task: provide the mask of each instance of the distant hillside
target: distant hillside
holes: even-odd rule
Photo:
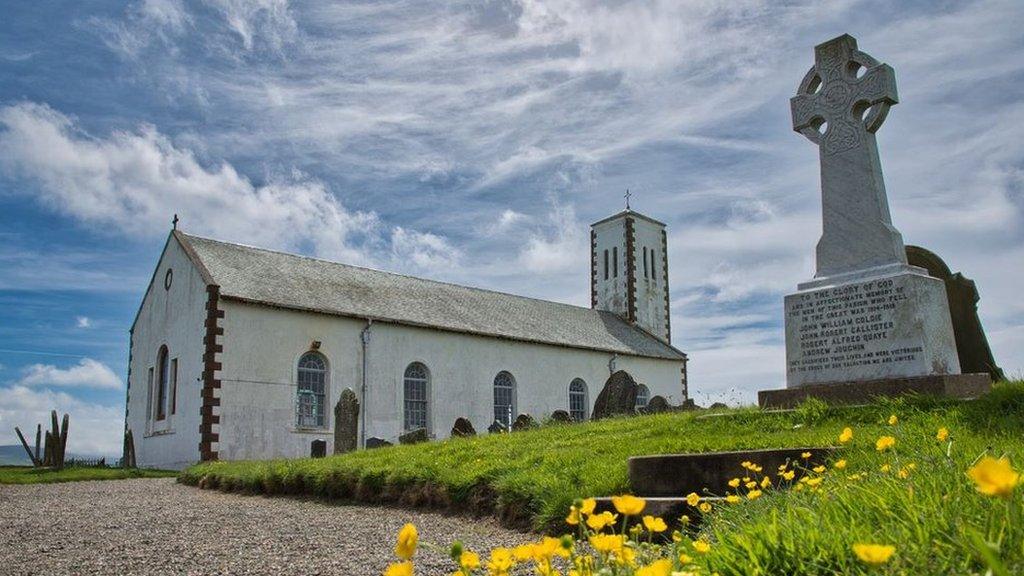
[[[20,445],[6,445],[0,446],[0,465],[30,465],[31,461],[28,456],[23,447]]]

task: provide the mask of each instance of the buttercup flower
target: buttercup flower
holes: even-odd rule
[[[762,491],[760,490],[753,490],[749,492],[748,491],[747,496],[748,500],[754,500],[758,498],[762,495]]]
[[[644,527],[649,531],[653,533],[659,533],[664,531],[667,529],[667,525],[662,518],[649,515],[642,518]]]
[[[901,468],[898,472],[897,474],[900,479],[907,479],[909,476],[909,470],[906,468]]]
[[[693,546],[694,550],[702,554],[709,552],[711,547],[709,543],[705,540],[700,539],[693,542]]]
[[[812,454],[811,452],[804,452],[801,454],[801,458],[806,460],[807,459],[811,458]]]
[[[814,467],[812,470],[817,473],[822,473],[826,470],[826,466],[821,465]]]
[[[702,502],[699,506],[699,510],[704,514],[705,514],[709,513],[712,509],[712,505],[708,502],[704,501],[706,502]]]
[[[841,444],[845,444],[852,440],[853,436],[853,430],[849,427],[845,427],[840,435],[838,439]]]
[[[646,504],[644,500],[635,496],[629,495],[625,495],[621,496],[617,496],[612,498],[613,505],[619,513],[629,516],[637,515],[642,512]]]
[[[852,545],[853,550],[859,559],[863,562],[872,566],[879,566],[888,562],[895,551],[895,547],[890,545],[885,545],[862,543]]]
[[[946,427],[942,427],[937,430],[936,439],[940,442],[944,442],[948,439],[949,435],[949,431]]]
[[[396,556],[403,560],[410,560],[415,553],[418,540],[418,533],[416,528],[412,523],[408,523],[403,526],[399,533],[395,549]]]
[[[691,493],[686,496],[686,500],[687,504],[693,507],[696,507],[700,501],[700,496],[692,491]]]
[[[567,524],[572,525],[578,525],[581,518],[580,512],[575,506],[571,506],[569,514],[565,520]]]
[[[735,504],[741,502],[741,498],[737,495],[733,494],[729,494],[725,498],[727,502],[731,504]]]
[[[672,562],[668,559],[660,559],[647,566],[639,568],[635,573],[636,576],[671,576],[672,568]]]
[[[388,566],[384,573],[384,576],[413,576],[413,565],[411,561],[406,561],[398,563],[394,563]]]
[[[731,488],[735,488],[739,487],[740,483],[740,479],[738,478],[732,478],[728,483],[728,484]]]
[[[876,442],[876,450],[882,452],[880,451],[885,451],[893,447],[896,443],[896,439],[891,436],[881,436]]]
[[[468,570],[474,570],[480,568],[480,558],[478,554],[470,551],[464,551],[459,558],[459,564],[461,568]]]
[[[580,512],[585,515],[589,515],[593,513],[595,509],[596,505],[596,499],[592,498],[587,498],[582,501],[580,509]]]
[[[771,481],[770,477],[766,476],[762,479],[760,485],[762,489],[767,488],[771,485]]]
[[[588,517],[586,521],[587,526],[593,530],[599,531],[609,525],[613,525],[617,519],[617,515],[613,514],[609,511],[605,511],[600,514],[594,514]]]
[[[841,459],[837,461],[833,464],[833,465],[835,469],[841,470],[845,469],[847,465],[847,461],[845,459]]]
[[[492,550],[490,559],[487,565],[488,570],[492,576],[507,576],[514,565],[515,561],[511,550],[499,547]]]
[[[795,472],[791,470],[786,472],[782,473],[782,478],[788,481],[789,481],[793,480],[795,476]]]
[[[976,489],[982,494],[1004,498],[1009,498],[1015,488],[1020,482],[1020,474],[1014,470],[1007,458],[996,459],[989,456],[985,456],[966,472],[976,485]]]
[[[806,478],[806,483],[808,486],[815,487],[822,483],[823,479],[822,477],[817,477],[813,478]]]
[[[891,425],[895,425],[898,423],[898,419],[896,415],[892,414],[888,419],[888,424]]]
[[[885,464],[879,469],[884,473],[888,473],[890,470],[891,469],[889,464]]]
[[[751,489],[755,488],[757,486],[757,482],[756,482],[752,480],[747,482],[746,482],[745,486],[748,490]]]
[[[625,541],[625,536],[609,534],[595,534],[590,537],[589,541],[592,547],[599,552],[604,554],[618,552],[623,548]]]

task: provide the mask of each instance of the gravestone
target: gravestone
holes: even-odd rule
[[[787,364],[787,390],[814,387],[815,393],[829,386],[855,386],[864,381],[899,380],[919,392],[934,384],[938,393],[948,393],[950,377],[961,374],[944,284],[921,268],[908,264],[902,237],[892,224],[875,136],[897,98],[894,69],[858,50],[856,40],[846,34],[815,47],[815,63],[805,76],[791,102],[793,128],[819,147],[823,232],[816,249],[816,274],[814,279],[798,285],[798,292],[785,296],[785,321]],[[781,398],[790,403],[801,394],[772,395],[779,391],[761,391],[758,398],[762,406],[779,406]],[[977,382],[967,377],[964,389],[976,390]]]
[[[537,424],[534,418],[528,414],[519,414],[513,423],[511,429],[513,431],[521,431],[536,428]]]
[[[573,419],[567,411],[563,410],[555,410],[551,416],[551,420],[556,423],[572,423]]]
[[[655,395],[648,402],[645,408],[645,413],[654,414],[672,411],[673,407],[669,403],[663,396]]]
[[[326,456],[326,448],[327,444],[325,440],[318,439],[311,442],[311,450],[310,454],[312,458],[322,458]]]
[[[631,414],[635,413],[635,406],[638,390],[638,386],[634,379],[625,371],[621,370],[612,374],[606,382],[595,402],[592,418],[594,420],[616,415]]]
[[[409,431],[399,436],[398,440],[400,444],[414,444],[429,441],[429,436],[427,430],[424,428],[417,428],[417,429]]]
[[[465,418],[460,417],[455,420],[450,436],[455,437],[468,437],[475,436],[476,432],[471,422]]]
[[[388,441],[378,437],[371,437],[366,440],[365,444],[365,448],[370,449],[380,448],[394,445]]]
[[[334,435],[334,454],[350,452],[356,450],[358,443],[358,431],[359,403],[355,392],[350,389],[345,389],[334,409],[335,424]]]
[[[499,421],[495,420],[488,428],[488,432],[493,434],[494,433],[502,433],[507,431],[506,427]]]
[[[997,381],[1005,379],[1004,373],[996,364],[978,313],[978,303],[980,298],[975,282],[959,273],[952,273],[950,269],[938,255],[922,247],[907,245],[906,250],[909,263],[927,270],[930,275],[943,281],[945,285],[960,365],[963,373],[988,373],[991,378]]]

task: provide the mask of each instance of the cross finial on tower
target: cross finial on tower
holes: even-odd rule
[[[632,195],[628,188],[624,195],[625,200],[626,210],[630,210],[630,198]]]
[[[175,213],[173,218],[172,221],[172,229],[176,231],[178,223],[179,222],[179,218],[177,214]]]

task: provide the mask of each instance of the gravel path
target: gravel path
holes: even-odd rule
[[[500,545],[514,545],[530,539],[530,535],[503,529],[492,520],[450,516],[427,512],[358,505],[335,505],[303,500],[226,494],[179,485],[172,479],[137,479],[127,480],[20,486],[0,485],[0,574],[219,574],[378,575],[392,558],[395,534],[406,521],[414,522],[420,530],[420,541],[441,545],[445,550],[436,552],[421,547],[417,554],[417,574],[449,574],[453,567],[446,557],[447,546],[457,538],[479,551]]]

